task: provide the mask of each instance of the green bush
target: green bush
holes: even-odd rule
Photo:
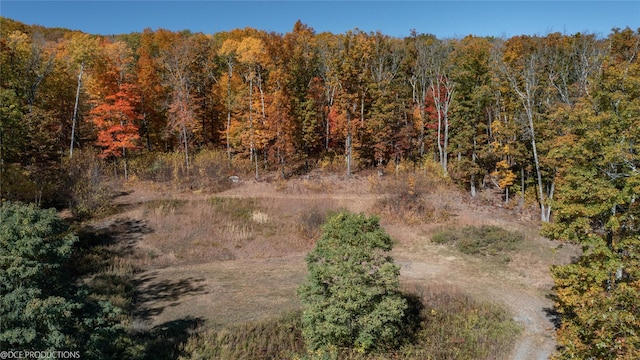
[[[92,359],[122,358],[131,344],[121,321],[122,310],[107,301],[94,299],[86,287],[79,286],[70,274],[74,264],[71,256],[75,249],[77,238],[60,218],[54,209],[42,210],[33,205],[6,202],[0,206],[0,340],[3,350],[22,350],[27,349],[80,351],[83,358]]]
[[[76,312],[82,305],[70,299],[73,294],[63,285],[69,282],[63,278],[62,267],[69,258],[74,243],[78,240],[73,234],[67,233],[67,227],[57,215],[54,209],[40,210],[34,205],[5,202],[0,208],[0,285],[0,343],[11,349],[31,348],[36,349],[52,349],[64,347],[72,341],[73,319],[70,315]]]
[[[458,250],[466,254],[499,257],[506,261],[511,261],[504,253],[515,250],[524,240],[524,234],[520,232],[509,231],[496,226],[484,225],[479,227],[471,226],[467,226],[460,229],[447,230],[434,234],[431,241],[437,244],[454,244]]]
[[[393,240],[380,226],[377,217],[368,218],[363,214],[356,215],[346,212],[341,212],[331,217],[323,228],[323,234],[313,251],[306,256],[309,272],[306,282],[299,288],[299,293],[304,309],[302,317],[303,334],[307,348],[312,351],[334,348],[351,347],[366,351],[397,345],[408,303],[399,290],[399,267],[393,263],[392,258],[384,254],[392,249]]]

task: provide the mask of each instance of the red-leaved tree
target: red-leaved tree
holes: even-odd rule
[[[100,156],[104,158],[124,158],[124,175],[126,180],[128,178],[127,159],[127,150],[132,150],[138,147],[137,143],[140,137],[138,132],[139,128],[137,124],[143,117],[137,110],[137,106],[140,102],[140,97],[137,93],[135,85],[126,83],[121,85],[116,93],[106,96],[103,101],[91,111],[91,120],[98,130],[96,145],[100,146],[103,149]]]

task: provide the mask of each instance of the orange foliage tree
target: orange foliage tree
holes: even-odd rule
[[[140,102],[140,97],[136,92],[136,86],[126,83],[121,85],[116,93],[106,96],[104,101],[90,112],[92,122],[98,130],[97,139],[96,144],[103,148],[102,153],[99,155],[104,158],[124,158],[124,175],[126,180],[128,177],[127,160],[126,155],[128,149],[132,150],[137,148],[137,142],[140,137],[138,132],[139,128],[137,123],[142,119],[142,115],[137,111],[137,106]]]

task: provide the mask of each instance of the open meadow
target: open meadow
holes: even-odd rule
[[[489,304],[505,310],[514,323],[514,332],[505,330],[501,354],[492,353],[488,358],[545,359],[554,351],[554,319],[549,266],[569,262],[579,252],[538,236],[538,223],[521,207],[505,208],[498,196],[488,191],[472,198],[449,185],[407,174],[380,176],[363,172],[351,177],[317,173],[284,181],[241,180],[222,192],[190,191],[172,191],[167,184],[139,181],[129,182],[114,202],[113,214],[83,225],[80,239],[99,239],[111,258],[108,272],[129,280],[132,312],[129,329],[141,336],[161,333],[168,339],[171,356],[188,356],[199,348],[198,336],[212,336],[225,329],[277,319],[301,309],[296,291],[306,275],[305,254],[311,250],[320,233],[328,212],[344,209],[378,215],[385,230],[397,241],[392,255],[401,268],[401,283],[404,291],[417,295],[434,317],[433,323],[441,322],[439,311],[459,303],[480,309]],[[519,235],[513,246],[492,248],[476,244],[466,248],[444,241],[435,242],[431,239],[458,229],[483,229],[483,226]],[[476,346],[458,335],[440,329],[441,341],[453,346]],[[460,325],[473,333],[481,321],[467,318]],[[458,238],[481,238],[478,230]]]

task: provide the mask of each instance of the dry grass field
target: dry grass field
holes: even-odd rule
[[[405,288],[417,294],[438,293],[461,293],[505,307],[524,330],[519,339],[514,339],[513,359],[544,359],[554,350],[552,307],[550,265],[569,262],[577,253],[576,249],[562,247],[538,236],[538,225],[528,213],[517,208],[505,209],[495,194],[487,192],[473,199],[446,185],[390,176],[359,175],[349,178],[333,175],[298,178],[285,181],[262,182],[243,180],[221,193],[193,192],[174,192],[156,183],[128,182],[122,195],[115,199],[118,211],[114,214],[85,226],[93,232],[112,235],[122,271],[132,271],[134,280],[134,314],[130,328],[143,332],[187,319],[207,330],[248,321],[263,320],[300,308],[295,290],[303,280],[306,272],[304,256],[312,247],[328,211],[342,209],[380,215],[382,225],[398,241],[392,254],[401,268],[401,280]],[[496,261],[493,257],[468,255],[449,245],[436,245],[431,240],[433,235],[445,229],[467,226],[493,225],[524,233],[524,243],[508,255],[510,261]]]

